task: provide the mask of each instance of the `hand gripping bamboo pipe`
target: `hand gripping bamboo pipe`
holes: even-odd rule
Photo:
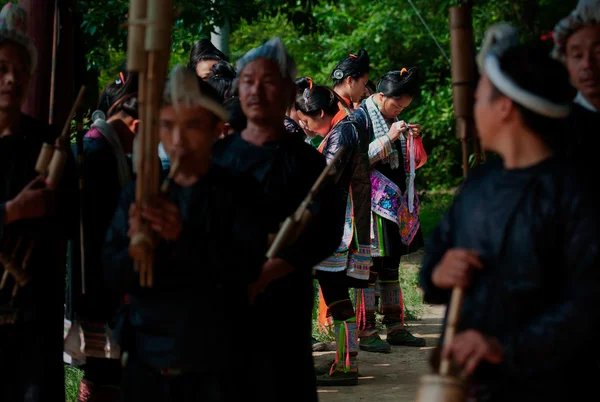
[[[450,372],[451,363],[449,358],[442,358],[438,374],[422,375],[416,397],[416,402],[462,402],[466,401],[466,394],[464,384],[462,379],[452,376]],[[449,303],[444,336],[444,344],[450,344],[456,333],[463,297],[463,290],[459,288],[454,288],[452,292],[450,304]]]
[[[62,176],[67,157],[67,151],[70,141],[70,127],[72,118],[80,107],[82,103],[86,89],[83,85],[76,100],[68,116],[60,136],[58,137],[54,146],[48,143],[43,144],[37,159],[35,169],[37,173],[46,178],[46,184],[48,188],[55,189]],[[8,259],[4,253],[0,253],[0,262],[4,267],[5,271],[0,282],[0,289],[4,289],[6,285],[9,273],[13,276],[15,283],[12,293],[13,298],[17,295],[19,287],[25,286],[30,281],[30,276],[25,272],[35,245],[35,240],[26,240],[24,236],[20,236],[12,249],[11,257]],[[16,262],[23,242],[29,243],[23,257],[21,263]]]
[[[173,0],[130,0],[129,6],[128,59],[128,70],[139,74],[138,106],[141,118],[139,152],[137,156],[136,206],[140,209],[159,194],[158,127],[158,114],[166,77],[171,49],[171,31],[173,20]],[[141,230],[132,236],[128,252],[135,262],[135,270],[140,274],[140,286],[145,287],[153,287],[153,260],[157,237],[144,222]]]

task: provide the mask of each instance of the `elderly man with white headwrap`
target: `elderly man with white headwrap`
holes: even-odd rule
[[[319,194],[311,207],[312,219],[297,240],[264,265],[261,276],[253,288],[257,296],[254,308],[254,321],[251,328],[241,329],[240,338],[250,336],[256,343],[250,353],[252,370],[256,375],[261,401],[317,401],[311,341],[313,293],[312,268],[336,250],[342,234],[345,205],[341,192],[329,183]],[[254,176],[261,184],[267,199],[262,209],[269,212],[270,218],[263,223],[274,233],[282,222],[299,206],[326,165],[324,157],[299,136],[288,133],[284,126],[285,113],[295,98],[296,65],[279,38],[275,38],[250,51],[238,61],[239,77],[239,94],[242,108],[248,120],[247,126],[243,131],[228,136],[215,145],[213,156],[215,163],[232,168],[236,171]],[[273,335],[273,328],[280,328],[285,334]]]
[[[580,0],[576,8],[566,17],[557,24],[553,33],[555,44],[553,52],[554,57],[564,62],[570,74],[572,83],[578,91],[575,98],[569,126],[569,132],[565,140],[566,145],[561,148],[579,165],[585,168],[595,160],[593,153],[598,150],[594,145],[600,125],[600,0]]]
[[[27,96],[30,83],[36,67],[37,53],[34,43],[27,33],[28,19],[26,11],[16,4],[8,2],[0,13],[0,268],[0,275],[3,279],[0,288],[0,402],[21,401],[38,402],[64,400],[63,349],[62,328],[64,304],[66,244],[77,228],[76,207],[73,203],[78,201],[73,154],[68,152],[67,164],[58,188],[52,189],[35,169],[37,159],[43,144],[56,142],[56,132],[44,122],[23,114],[21,108]],[[31,281],[16,286],[15,276],[7,274],[9,266],[22,266],[25,258]],[[35,247],[30,246],[35,240]]]

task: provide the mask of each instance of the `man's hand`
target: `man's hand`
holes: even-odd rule
[[[472,274],[474,269],[482,269],[483,265],[480,260],[478,253],[470,250],[462,249],[450,249],[445,254],[442,259],[435,268],[432,274],[432,281],[435,286],[441,289],[451,289],[455,287],[466,288],[470,285]]]
[[[152,206],[146,206],[142,208],[141,215],[150,225],[151,228],[160,235],[163,239],[171,241],[177,240],[181,234],[182,226],[182,222],[178,208],[173,202],[161,197],[157,197],[152,204]]]
[[[261,273],[257,281],[250,285],[250,302],[253,303],[257,296],[265,290],[270,283],[287,275],[294,271],[294,268],[284,260],[279,258],[276,258],[269,260],[263,265]]]
[[[467,375],[471,375],[482,361],[486,361],[493,364],[500,364],[504,359],[504,351],[497,339],[486,336],[475,330],[468,330],[456,335],[451,343],[443,348],[443,358],[453,358],[456,363],[463,367],[464,370]]]
[[[7,202],[5,207],[6,223],[10,223],[15,221],[22,220],[33,219],[47,216],[53,213],[55,208],[55,193],[52,189],[48,188],[43,177],[39,176],[33,180],[13,199]]]

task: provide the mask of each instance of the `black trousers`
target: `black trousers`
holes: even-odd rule
[[[64,371],[62,359],[62,342],[60,328],[57,324],[63,324],[58,321],[50,323],[41,320],[33,322],[20,322],[16,324],[0,326],[0,402],[52,402],[65,400],[64,387]]]
[[[123,382],[121,388],[122,402],[225,402],[243,400],[242,392],[245,387],[234,382],[237,376],[244,373],[233,370],[227,374],[223,373],[186,373],[178,375],[165,375],[158,370],[143,363],[133,354],[127,359],[127,363],[123,371]]]

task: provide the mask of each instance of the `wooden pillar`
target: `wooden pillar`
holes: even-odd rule
[[[43,121],[48,121],[50,82],[52,62],[52,45],[54,13],[54,1],[50,0],[19,0],[18,4],[25,9],[29,17],[28,32],[34,43],[37,50],[38,58],[37,66],[32,78],[28,96],[22,109],[24,113]]]
[[[471,13],[472,5],[468,1],[460,7],[450,8],[451,55],[453,99],[454,111],[456,119],[456,134],[462,145],[462,158],[463,176],[467,176],[469,169],[469,153],[468,141],[472,138],[476,144],[475,131],[475,126],[473,117],[474,91],[476,83],[476,75],[475,52]],[[479,152],[478,146],[474,148],[475,154]]]
[[[55,90],[54,124],[61,129],[69,114],[82,83],[78,83],[77,87],[74,79],[78,77],[75,73],[75,64],[78,60],[75,56],[75,31],[74,21],[75,7],[75,0],[59,0],[59,31],[56,67]]]
[[[54,16],[55,0],[19,0],[19,4],[25,9],[29,17],[28,33],[32,39],[36,47],[38,55],[38,63],[33,75],[27,99],[22,109],[24,113],[43,121],[49,120],[54,30]],[[70,110],[74,96],[73,74],[74,70],[73,51],[73,34],[74,30],[73,19],[75,0],[58,0],[59,16],[58,44],[57,53],[55,83],[54,125],[62,127]]]

